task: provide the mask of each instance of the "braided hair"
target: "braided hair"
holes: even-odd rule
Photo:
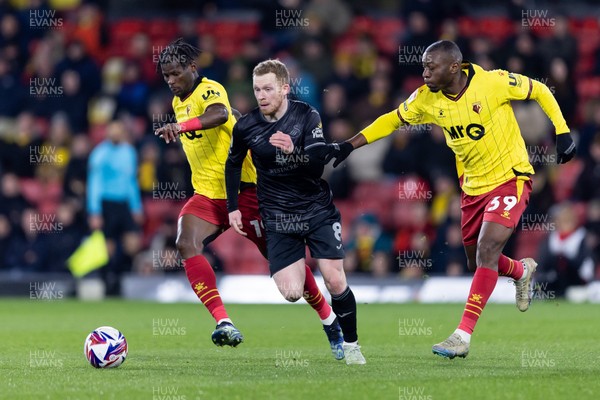
[[[158,57],[158,62],[156,68],[160,74],[160,67],[165,64],[176,63],[180,64],[182,68],[184,68],[192,64],[197,58],[201,51],[192,45],[186,42],[180,37],[173,41],[162,50]]]

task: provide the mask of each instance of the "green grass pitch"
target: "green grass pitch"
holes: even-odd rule
[[[98,303],[62,301],[0,300],[0,399],[165,399],[176,400],[215,399],[406,399],[424,400],[455,399],[600,399],[600,305],[536,302],[527,313],[520,313],[514,305],[488,305],[476,330],[467,359],[447,360],[431,354],[431,345],[444,339],[455,329],[463,308],[461,304],[441,305],[406,304],[402,305],[359,305],[359,336],[368,365],[348,366],[333,359],[316,315],[307,305],[229,305],[229,313],[245,336],[245,342],[237,348],[216,348],[209,339],[214,323],[201,304],[157,304],[114,300]],[[116,369],[98,370],[88,365],[83,354],[83,341],[91,329],[107,324],[120,329],[128,339],[129,355],[124,364]]]

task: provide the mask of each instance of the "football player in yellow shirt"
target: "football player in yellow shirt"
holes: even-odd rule
[[[556,130],[557,163],[566,163],[576,154],[575,146],[556,100],[544,84],[522,75],[501,70],[487,71],[474,64],[463,63],[461,51],[454,42],[443,40],[434,43],[427,48],[422,57],[424,84],[396,109],[381,116],[355,136],[346,142],[323,145],[318,155],[325,163],[335,158],[334,168],[355,149],[391,134],[402,125],[435,124],[443,128],[447,144],[455,153],[457,170],[462,190],[462,235],[470,270],[475,272],[464,312],[458,328],[444,341],[433,346],[433,353],[447,358],[466,357],[469,351],[471,335],[478,319],[495,287],[499,275],[511,277],[515,284],[517,308],[521,311],[527,311],[531,300],[530,288],[532,275],[537,266],[533,259],[514,260],[502,254],[502,250],[515,228],[528,203],[534,171],[528,159],[527,151],[510,102],[520,100],[535,100],[549,117]]]
[[[225,167],[232,136],[233,127],[236,121],[229,103],[227,93],[222,85],[199,74],[195,63],[199,50],[179,38],[166,47],[159,56],[158,65],[165,81],[174,95],[172,103],[177,122],[168,124],[156,130],[155,134],[162,137],[167,143],[180,139],[187,159],[191,168],[194,194],[183,207],[179,215],[176,245],[182,258],[187,277],[195,293],[215,319],[217,326],[212,335],[213,342],[219,346],[228,345],[234,347],[243,341],[243,336],[233,324],[226,311],[216,285],[216,278],[212,267],[202,254],[203,247],[229,228],[229,220],[226,202]],[[239,206],[244,215],[242,223],[248,239],[255,243],[265,258],[267,253],[264,229],[258,209],[258,201],[256,195],[256,170],[248,154],[243,161],[239,199]],[[305,266],[306,277],[303,290],[304,298],[319,315],[334,355],[338,354],[338,349],[333,346],[341,335],[341,329],[334,313],[320,291],[309,267]]]

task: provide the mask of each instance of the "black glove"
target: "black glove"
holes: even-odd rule
[[[576,152],[576,145],[571,137],[570,133],[557,134],[556,141],[557,164],[563,164],[571,160],[575,156]]]
[[[327,144],[319,143],[308,146],[305,150],[309,157],[318,160],[318,162],[324,165],[330,162],[334,157],[336,160],[333,165],[333,167],[337,167],[341,162],[347,158],[350,153],[355,149],[349,142],[343,142],[341,143],[331,143]]]

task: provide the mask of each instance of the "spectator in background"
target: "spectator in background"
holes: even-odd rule
[[[21,223],[21,216],[25,210],[32,206],[23,196],[21,192],[21,186],[18,177],[12,173],[5,173],[1,176],[0,195],[0,215],[5,216],[7,221],[11,227],[11,231],[16,231],[19,227]]]
[[[535,184],[532,189],[528,206],[523,215],[529,215],[531,216],[535,214],[540,215],[548,213],[550,209],[556,202],[552,184],[549,175],[549,171],[547,166],[539,163],[533,163],[534,169],[536,172],[536,179]]]
[[[333,83],[325,87],[322,98],[323,102],[321,110],[321,115],[324,133],[326,138],[329,139],[330,135],[329,128],[331,121],[337,118],[348,118],[349,116],[346,110],[347,104],[347,96],[344,88],[341,84]]]
[[[522,74],[532,78],[532,79],[541,77],[543,74],[543,70],[537,49],[537,44],[532,34],[528,31],[520,31],[515,37],[508,40],[501,54],[504,54],[503,58],[505,62],[503,66],[506,70],[516,73]]]
[[[290,58],[284,61],[288,68],[290,76],[290,91],[288,96],[291,99],[303,101],[310,104],[317,109],[320,109],[321,95],[319,86],[315,78],[310,72],[303,70],[296,60]]]
[[[128,259],[135,256],[141,245],[140,226],[143,221],[141,198],[137,177],[138,164],[135,149],[128,143],[127,132],[122,122],[116,121],[109,124],[107,128],[107,139],[102,142],[92,151],[89,162],[87,210],[89,218],[89,226],[91,230],[102,230],[106,238],[110,261],[101,271],[105,282],[108,295],[120,295],[120,277],[129,264]]]
[[[437,174],[455,171],[455,156],[446,144],[446,140],[443,129],[436,125],[427,125],[408,126],[400,128],[401,135],[410,135],[411,148],[415,149],[416,153],[416,161],[415,166],[417,174],[424,179],[432,186],[434,179]],[[427,160],[427,162],[422,162],[422,160]]]
[[[15,131],[4,138],[5,142],[0,147],[1,161],[6,171],[10,171],[16,174],[20,178],[30,178],[34,177],[35,171],[35,163],[30,162],[30,156],[32,151],[39,149],[42,143],[41,133],[35,119],[34,115],[27,111],[23,111],[17,116]]]
[[[354,73],[359,79],[370,79],[375,73],[377,68],[378,54],[378,50],[373,40],[369,35],[364,34],[359,36],[355,45],[355,51],[351,54]]]
[[[62,179],[70,158],[70,145],[72,134],[67,115],[63,113],[56,113],[52,118],[50,122],[49,132],[47,138],[43,143],[44,148],[53,155],[51,163],[43,163],[38,166],[38,170],[41,168],[48,168],[56,170],[56,173],[61,180]]]
[[[198,57],[197,62],[198,68],[202,71],[203,75],[218,82],[223,82],[226,80],[228,68],[229,66],[227,62],[221,58],[217,52],[216,41],[214,36],[210,34],[203,34],[197,41],[198,47],[201,51]],[[254,66],[246,65],[247,69]],[[192,42],[185,42],[190,43],[196,43],[196,41]],[[242,54],[242,61],[244,57]]]
[[[164,149],[157,172],[157,177],[160,182],[171,182],[175,183],[177,188],[182,188],[186,193],[188,198],[192,196],[194,192],[191,179],[191,171],[184,156],[182,148],[170,146]]]
[[[199,37],[195,18],[189,15],[180,15],[177,21],[177,27],[178,31],[177,36],[182,37],[185,42],[190,43],[198,43]]]
[[[465,49],[463,54],[465,60],[471,60],[475,61],[471,52],[468,39],[461,35],[459,29],[458,23],[457,19],[445,18],[441,25],[440,31],[439,40],[447,40],[454,41],[461,49]]]
[[[299,63],[302,69],[310,73],[315,79],[320,87],[323,87],[331,78],[332,65],[331,52],[319,38],[311,37],[303,41],[300,46],[298,57]]]
[[[351,55],[347,52],[339,51],[335,53],[333,60],[333,73],[330,84],[340,84],[344,89],[348,98],[353,98],[362,94],[364,90],[368,87],[368,81],[359,79],[355,74],[352,65]]]
[[[89,138],[85,135],[77,135],[72,140],[71,144],[69,161],[66,167],[63,184],[63,193],[65,198],[84,199],[86,194],[87,170],[87,166],[91,145]]]
[[[55,75],[55,64],[56,62],[54,52],[56,50],[53,43],[46,38],[32,45],[32,54],[28,62],[23,74],[26,80],[24,83],[28,92],[26,102],[26,106],[25,110],[32,112],[38,117],[44,117],[49,119],[56,107],[57,100],[57,96],[64,96],[64,91],[60,82],[60,78]]]
[[[421,62],[421,56],[427,47],[436,40],[427,17],[422,11],[411,11],[406,18],[407,29],[400,41],[399,55],[395,55],[394,63],[397,67],[397,71],[392,75],[401,80],[395,83],[395,87],[401,87],[405,79],[410,77],[417,78],[421,78],[422,69]],[[404,55],[404,63],[397,56]]]
[[[590,149],[590,156],[584,160],[584,166],[579,175],[573,189],[573,199],[586,202],[596,199],[600,199],[600,132],[595,136]]]
[[[19,112],[25,107],[27,92],[24,86],[20,83],[19,79],[18,72],[13,69],[10,62],[5,57],[0,54],[0,117],[16,117]]]
[[[568,124],[574,124],[575,122],[577,109],[577,99],[576,84],[572,76],[572,72],[564,59],[556,57],[550,61],[549,68],[549,76],[547,84],[551,91],[554,95],[561,109]]]
[[[418,155],[414,141],[411,140],[412,136],[407,132],[402,132],[393,136],[391,145],[389,147],[382,163],[382,171],[387,175],[394,177],[398,177],[416,172],[416,165],[418,162]]]
[[[153,140],[148,140],[141,146],[140,153],[139,180],[141,193],[145,197],[152,198],[153,191],[156,185],[160,182],[157,177],[157,169],[160,162],[160,151],[157,143]]]
[[[360,98],[353,102],[352,106],[352,117],[355,125],[360,125],[365,121],[369,121],[374,119],[392,107],[392,83],[388,75],[382,73],[378,73],[370,77],[369,82],[369,91]]]
[[[530,146],[540,145],[549,140],[554,138],[547,133],[552,132],[552,126],[548,120],[545,113],[537,103],[532,101],[528,102],[520,102],[513,102],[512,105],[515,116],[519,124],[524,141]]]
[[[27,56],[27,44],[26,35],[24,35],[22,27],[16,15],[12,13],[4,13],[0,18],[0,52],[9,62],[14,69],[21,70],[25,63]]]
[[[120,92],[117,97],[118,105],[118,111],[125,111],[135,116],[141,117],[145,115],[147,107],[147,101],[149,93],[149,87],[142,77],[140,67],[136,62],[130,61],[126,63]]]
[[[78,134],[86,132],[88,128],[88,102],[89,98],[84,92],[81,86],[82,82],[81,77],[77,71],[73,70],[65,70],[60,77],[60,83],[64,94],[56,98],[56,105],[55,112],[62,111],[68,115],[69,123],[73,130]]]
[[[350,8],[344,1],[338,0],[311,0],[307,6],[306,13],[309,17],[309,21],[316,17],[322,22],[325,35],[335,36],[343,34],[351,23],[352,19],[352,13]]]
[[[491,58],[493,53],[497,51],[490,38],[486,36],[474,36],[468,42],[468,46],[467,48],[470,59],[465,57],[465,60],[471,60],[479,65],[481,65],[478,63],[484,60],[489,63],[490,62],[494,65],[494,61]],[[482,68],[486,68],[487,66],[482,66]]]
[[[160,82],[160,77],[156,72],[156,63],[154,51],[151,45],[148,35],[140,32],[132,36],[128,51],[127,60],[137,63],[141,70],[142,80],[152,87],[156,87]]]
[[[460,197],[457,193],[449,199],[446,209],[447,213],[444,220],[437,229],[432,246],[431,256],[432,258],[432,268],[431,273],[444,275],[455,276],[463,275],[466,271],[466,258],[462,242],[461,223]],[[434,209],[437,196],[434,199]]]
[[[48,15],[44,14],[50,11],[47,1],[43,0],[26,0],[27,8],[20,8],[19,17],[20,20],[24,29],[25,37],[30,41],[40,39],[42,39],[51,28],[41,23],[29,24],[30,16],[32,11],[37,13],[37,15]],[[14,4],[18,2],[10,2]]]
[[[430,207],[430,215],[431,221],[434,226],[438,226],[447,221],[449,214],[453,216],[452,211],[457,211],[452,209],[452,207],[456,207],[457,196],[459,191],[453,176],[450,176],[450,172],[446,170],[438,170],[433,172],[432,180],[433,196]]]
[[[13,228],[10,223],[7,217],[0,213],[0,270],[6,268],[6,264],[5,262],[8,252],[13,231]]]
[[[537,280],[543,284],[547,283],[548,290],[556,292],[556,296],[561,297],[565,295],[566,289],[570,286],[586,284],[594,278],[594,264],[591,257],[592,253],[585,240],[587,232],[586,228],[579,224],[577,214],[572,204],[568,203],[563,203],[556,206],[552,213],[554,218],[555,228],[541,245],[538,258],[539,263]]]
[[[45,270],[51,272],[67,272],[66,261],[73,253],[81,243],[82,238],[87,234],[87,227],[78,223],[77,217],[78,211],[78,206],[76,202],[70,201],[63,201],[56,210],[56,220],[60,227],[60,234],[52,236],[52,244],[49,249],[49,256],[45,261]]]
[[[72,41],[67,45],[65,57],[56,65],[55,72],[56,76],[60,79],[66,71],[76,71],[80,81],[79,85],[82,99],[86,102],[100,90],[101,86],[101,77],[100,70],[97,64],[89,55],[83,42],[79,38]]]
[[[595,137],[597,137],[600,133],[600,99],[594,99],[589,101],[586,105],[584,120],[580,132],[580,140],[578,146],[578,155],[582,158],[589,158],[591,145]]]
[[[595,199],[590,201],[587,208],[587,215],[585,227],[587,232],[586,243],[592,253],[592,258],[595,266],[594,279],[600,279],[600,199]]]
[[[346,257],[344,261],[344,268],[347,273],[368,273],[375,277],[386,277],[390,272],[392,260],[392,238],[384,232],[376,216],[372,214],[363,214],[355,219],[352,223],[352,229],[349,239],[346,244]]]
[[[301,18],[308,18],[303,8],[303,0],[278,0],[276,1],[266,1],[256,2],[256,7],[260,7],[260,30],[264,40],[268,43],[270,52],[277,53],[282,50],[286,50],[297,40],[300,33],[299,29],[281,29],[284,22],[278,15],[290,15],[297,10],[301,10]]]
[[[324,175],[330,186],[334,199],[344,199],[349,198],[354,188],[355,182],[350,173],[350,169],[343,167],[348,165],[348,161],[344,161],[342,164],[342,168],[334,168],[330,166],[325,166]],[[350,138],[354,132],[354,128],[348,120],[343,118],[337,118],[329,122],[329,127],[323,130],[326,138],[330,137],[332,142],[340,142]]]
[[[248,70],[245,64],[238,60],[230,63],[227,72],[227,80],[225,86],[230,97],[237,96],[242,96],[248,98],[253,98],[253,90],[251,80]]]
[[[96,4],[92,2],[86,2],[79,7],[76,11],[76,15],[77,21],[71,35],[81,41],[87,53],[97,60],[101,59],[103,50],[108,42],[108,36],[107,27],[104,20],[104,15]],[[84,79],[89,78],[83,74]]]
[[[560,58],[565,61],[569,70],[574,70],[577,57],[577,41],[574,36],[569,33],[569,21],[567,17],[563,16],[558,16],[554,18],[554,26],[551,30],[551,35],[541,40],[538,47],[542,62],[544,66],[550,66],[553,59]]]
[[[399,255],[400,275],[405,278],[417,278],[426,273],[432,268],[430,247],[435,234],[435,228],[430,224],[426,197],[418,200],[422,195],[428,193],[428,189],[421,185],[422,181],[416,181],[412,178],[403,182],[400,186],[400,195],[401,201],[396,204],[397,208],[404,208],[404,218],[395,220],[396,232],[393,245],[394,253]]]
[[[49,258],[49,250],[52,245],[50,241],[50,234],[45,231],[55,227],[49,225],[54,224],[48,220],[31,208],[28,208],[21,214],[20,223],[14,231],[10,239],[8,247],[10,249],[5,255],[4,263],[8,269],[23,272],[44,272],[44,267]]]
[[[251,111],[256,105],[252,98],[252,97],[246,95],[239,92],[231,96],[231,106],[239,111],[241,115],[244,115]]]

